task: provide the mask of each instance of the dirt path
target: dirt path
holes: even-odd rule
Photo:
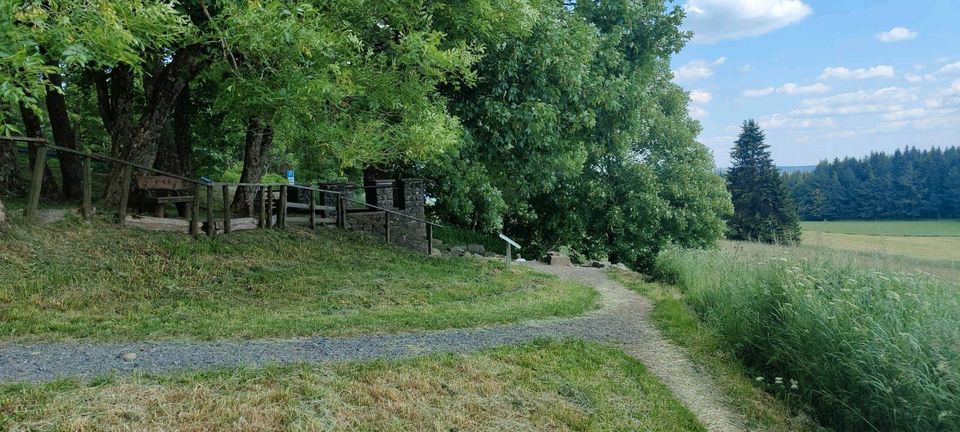
[[[647,319],[651,306],[649,301],[607,277],[603,270],[577,267],[552,267],[530,263],[539,270],[593,286],[601,295],[601,307],[581,317],[532,321],[500,326],[394,334],[380,334],[338,338],[322,337],[288,340],[227,341],[219,342],[150,342],[104,343],[61,342],[49,343],[0,343],[0,382],[21,381],[43,381],[72,376],[89,377],[111,373],[154,372],[277,363],[354,361],[409,357],[436,352],[471,352],[483,348],[521,343],[544,337],[572,337],[615,344],[642,362],[712,431],[745,431],[743,419],[724,405],[710,378],[696,371],[681,350],[665,339]]]

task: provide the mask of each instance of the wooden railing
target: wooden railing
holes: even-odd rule
[[[224,234],[233,232],[229,188],[256,188],[255,198],[259,204],[257,223],[258,229],[286,228],[289,209],[308,210],[308,226],[314,230],[318,223],[331,222],[317,219],[317,211],[335,211],[333,223],[343,230],[347,227],[347,202],[362,204],[364,208],[384,212],[384,238],[389,244],[391,237],[390,220],[392,216],[414,221],[425,225],[427,248],[427,253],[431,255],[433,248],[433,227],[441,227],[438,224],[406,214],[351,198],[345,192],[304,185],[273,183],[239,183],[209,182],[191,178],[109,156],[85,152],[51,144],[46,139],[23,137],[6,137],[0,136],[0,140],[36,147],[36,153],[33,161],[30,186],[25,217],[27,223],[34,223],[38,220],[40,196],[48,150],[74,154],[82,158],[82,201],[81,214],[86,221],[93,217],[91,160],[95,160],[122,165],[122,177],[120,202],[117,210],[118,222],[123,227],[126,223],[133,171],[135,169],[187,182],[195,186],[188,230],[189,234],[199,234],[200,188],[206,188],[207,236],[216,236],[213,200],[217,186],[222,190],[223,222]],[[287,202],[289,189],[310,190],[308,204]],[[317,205],[315,193],[329,194],[337,197],[336,207]],[[276,223],[274,223],[274,190],[279,191],[279,203],[276,209]]]

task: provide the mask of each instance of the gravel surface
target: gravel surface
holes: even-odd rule
[[[65,377],[93,377],[106,374],[168,371],[300,362],[330,362],[401,358],[437,352],[472,352],[483,348],[521,343],[540,338],[577,338],[615,344],[642,362],[692,410],[710,431],[743,431],[744,420],[725,406],[710,379],[696,371],[680,349],[669,343],[645,318],[651,307],[649,301],[610,279],[599,269],[575,267],[554,267],[531,263],[540,270],[593,286],[601,295],[601,307],[581,317],[530,321],[516,324],[469,329],[457,329],[395,334],[380,334],[351,337],[316,337],[303,339],[208,342],[172,342],[87,343],[73,342],[0,344],[0,382],[44,381]]]

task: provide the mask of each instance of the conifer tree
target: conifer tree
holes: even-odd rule
[[[742,131],[731,154],[732,166],[727,175],[727,181],[734,206],[734,214],[729,220],[729,236],[731,239],[794,244],[800,241],[799,219],[794,204],[788,195],[784,181],[773,162],[764,134],[755,120],[746,120],[742,126]]]

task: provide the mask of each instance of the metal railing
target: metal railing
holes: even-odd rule
[[[40,196],[48,150],[74,154],[82,158],[82,201],[81,214],[86,221],[93,217],[91,160],[120,164],[122,168],[121,196],[117,211],[119,225],[125,226],[133,171],[136,169],[190,183],[196,187],[191,205],[188,233],[199,234],[200,187],[206,188],[207,226],[207,236],[216,236],[215,217],[213,207],[214,189],[219,186],[222,190],[223,226],[225,235],[232,231],[231,203],[229,197],[229,187],[257,188],[255,198],[259,203],[257,228],[285,228],[288,221],[288,208],[308,209],[308,225],[315,230],[317,223],[317,211],[329,210],[329,206],[317,206],[314,192],[336,196],[335,223],[338,228],[347,229],[347,202],[362,204],[365,208],[384,212],[384,228],[385,240],[389,243],[391,239],[390,215],[424,224],[426,232],[427,254],[433,254],[433,228],[441,225],[400,212],[348,197],[347,192],[324,189],[307,185],[276,183],[238,183],[212,182],[195,179],[109,156],[92,153],[50,144],[46,139],[26,137],[8,137],[0,136],[0,140],[37,147],[32,166],[31,180],[25,216],[27,223],[37,222]],[[291,188],[310,191],[308,204],[288,203],[288,192]],[[274,188],[279,192],[279,203],[276,209],[276,224],[274,224]]]

